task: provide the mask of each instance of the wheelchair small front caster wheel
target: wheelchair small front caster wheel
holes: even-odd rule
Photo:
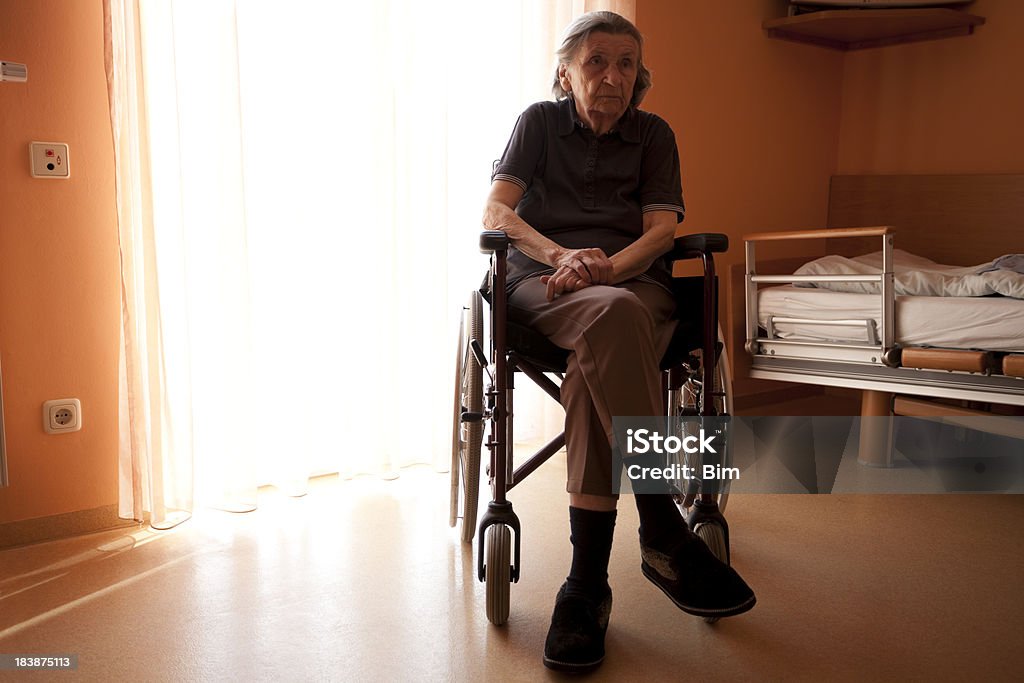
[[[511,556],[512,542],[510,529],[504,524],[498,523],[488,526],[485,539],[486,551],[485,573],[487,618],[492,624],[499,626],[505,624],[509,615],[511,575]]]

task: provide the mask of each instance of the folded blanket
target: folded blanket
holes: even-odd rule
[[[989,264],[983,265],[975,274],[981,274],[992,271],[1003,269],[1010,270],[1017,273],[1024,274],[1024,254],[1008,254],[998,258]]]
[[[1024,273],[1015,270],[1016,259],[1003,260],[1005,256],[990,263],[966,267],[943,265],[898,249],[893,249],[894,286],[896,295],[931,296],[985,296],[995,294],[1024,300]],[[805,275],[872,274],[882,271],[882,251],[850,259],[839,256],[827,256],[801,266],[794,274]],[[860,293],[879,293],[878,283],[828,283],[811,285],[836,291]],[[1008,262],[1012,267],[1005,267]]]

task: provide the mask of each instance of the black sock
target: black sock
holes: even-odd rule
[[[640,521],[639,533],[641,544],[660,550],[667,551],[675,540],[679,538],[680,531],[687,526],[670,494],[636,494],[635,498]]]
[[[565,595],[583,595],[596,601],[601,601],[609,591],[607,570],[609,562],[617,510],[605,511],[593,511],[570,506],[569,511],[571,534],[570,538],[573,548],[573,557],[570,572],[566,580]]]

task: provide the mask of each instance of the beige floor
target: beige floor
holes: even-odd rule
[[[243,515],[206,511],[173,532],[113,532],[0,552],[0,653],[77,653],[80,667],[73,673],[18,674],[20,680],[186,681],[203,680],[305,681],[310,680],[539,680],[555,677],[541,665],[541,651],[554,593],[568,568],[567,516],[561,465],[552,462],[513,493],[524,530],[523,580],[512,587],[512,615],[503,629],[486,623],[483,586],[474,580],[473,557],[447,526],[447,476],[422,468],[407,469],[398,482],[324,479],[302,500],[266,493],[257,512]],[[779,496],[734,496],[730,506],[735,564],[759,594],[754,611],[712,626],[678,611],[639,575],[635,508],[624,497],[610,572],[615,598],[605,664],[593,680],[1018,680],[1024,660],[1024,531],[1024,499],[1007,496]]]

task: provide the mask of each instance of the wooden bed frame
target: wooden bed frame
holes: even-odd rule
[[[892,226],[895,231],[895,247],[945,264],[970,265],[982,263],[1002,254],[1020,252],[1024,243],[1024,174],[973,174],[969,175],[857,175],[835,176],[831,179],[827,224],[830,229],[863,226]],[[953,405],[948,400],[936,406],[932,401],[878,390],[863,390],[861,415],[922,414],[990,414],[991,406],[974,403]],[[751,370],[751,357],[744,349],[744,288],[745,266],[739,263],[732,271],[728,315],[735,377],[757,377],[761,372]],[[879,250],[878,237],[841,239],[820,238],[821,252],[851,256]],[[757,273],[790,273],[809,258],[803,257],[757,263]],[[1020,355],[1004,358],[1010,369],[1024,360]],[[1021,413],[1017,407],[1006,409],[996,406],[1002,412]]]

